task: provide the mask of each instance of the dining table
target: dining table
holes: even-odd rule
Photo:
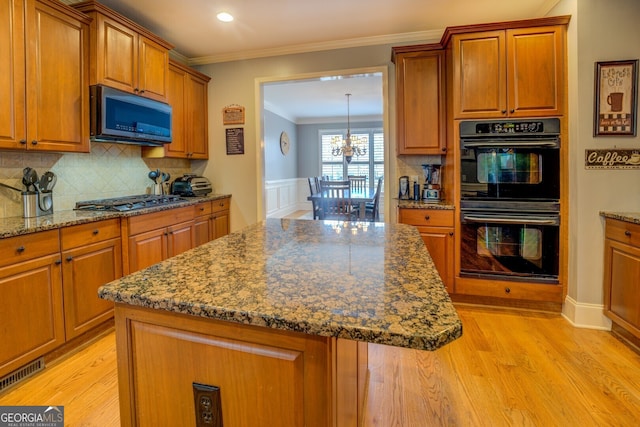
[[[374,202],[376,194],[376,188],[364,188],[366,189],[358,190],[351,189],[345,191],[344,196],[340,199],[350,198],[352,203],[358,205],[359,209],[359,214],[358,218],[362,220],[366,219],[366,204]],[[323,199],[331,199],[326,194],[319,193],[307,196],[307,200],[312,202],[321,203]]]

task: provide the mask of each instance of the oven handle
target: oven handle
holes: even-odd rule
[[[462,140],[461,148],[473,148],[486,147],[490,148],[497,147],[513,148],[522,147],[559,148],[559,142],[556,140],[551,140],[543,141],[539,140],[533,141],[507,141],[503,140],[499,141],[468,141]]]
[[[536,225],[540,225],[559,226],[559,218],[556,217],[552,218],[519,217],[502,216],[498,217],[490,215],[462,215],[462,222],[482,223],[486,223],[488,222],[496,224],[513,224]]]

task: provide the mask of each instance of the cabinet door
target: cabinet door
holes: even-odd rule
[[[507,114],[506,73],[506,54],[505,31],[494,31],[457,35],[452,38],[453,72],[453,107],[454,119],[478,118],[503,117]]]
[[[28,0],[26,11],[26,36],[28,41],[26,53],[26,76],[28,84],[26,90],[28,126],[27,131],[27,149],[73,152],[89,152],[89,99],[88,76],[89,34],[88,25],[46,4],[33,0]]]
[[[604,281],[605,303],[605,313],[615,321],[640,339],[640,283],[638,279],[640,275],[640,248],[624,244],[610,239],[605,239],[605,274]]]
[[[121,239],[112,239],[106,241],[81,247],[63,252],[63,271],[65,322],[66,336],[67,340],[83,333],[105,321],[113,316],[113,302],[98,298],[98,288],[103,285],[122,276]]]
[[[168,257],[167,248],[167,232],[165,228],[142,233],[129,237],[129,273],[137,271],[162,261]]]
[[[213,215],[213,232],[214,230],[213,240],[226,235],[229,234],[229,212],[220,212]]]
[[[167,96],[167,101],[172,107],[172,142],[165,145],[165,156],[173,158],[187,158],[186,115],[185,96],[186,98],[186,84],[187,80],[186,71],[170,64],[167,79],[168,83]]]
[[[0,348],[0,377],[49,352],[65,342],[64,328],[60,258],[59,253],[0,268],[0,299],[2,306],[0,313],[0,326],[2,341]]]
[[[192,159],[208,159],[208,98],[207,91],[208,81],[204,81],[194,76],[189,75],[187,78],[187,92],[186,115],[187,121],[186,136],[188,143],[188,157]]]
[[[212,222],[211,217],[209,215],[205,216],[197,217],[194,221],[193,229],[194,231],[194,247],[201,245],[210,241],[211,240],[212,226]]]
[[[169,59],[169,54],[166,48],[162,47],[157,43],[143,36],[139,36],[138,79],[138,84],[137,91],[142,95],[146,97],[162,101],[166,101],[167,91],[167,74]]]
[[[424,52],[399,54],[396,58],[396,92],[398,154],[442,154],[446,149],[446,112],[444,92],[445,86],[444,51],[428,51]]]
[[[454,259],[454,235],[453,228],[425,227],[418,227],[422,238],[427,248],[437,270],[449,293],[453,293],[454,289],[453,283]]]
[[[194,246],[194,237],[193,220],[188,222],[179,224],[169,227],[167,235],[168,245],[168,252],[167,250],[168,257],[174,256],[193,248]]]
[[[552,116],[562,115],[564,108],[564,42],[565,38],[563,26],[550,26],[507,30],[507,54],[508,114],[513,117]]]
[[[25,49],[23,11],[23,0],[18,0],[1,2],[0,8],[0,111],[4,112],[0,116],[0,148],[13,149],[23,148],[26,142],[25,91]]]
[[[96,80],[90,84],[104,84],[133,94],[137,88],[138,62],[138,34],[131,29],[101,14],[94,13],[95,25],[96,48],[92,58],[96,65],[93,71]]]

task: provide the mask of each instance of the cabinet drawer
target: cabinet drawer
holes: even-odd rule
[[[210,203],[212,203],[212,211],[213,213],[222,211],[229,210],[230,199],[228,198],[224,198],[222,199],[214,200]]]
[[[194,210],[195,214],[196,217],[200,216],[209,215],[212,213],[212,202],[204,202],[194,206]]]
[[[129,236],[170,226],[179,223],[190,221],[194,219],[194,210],[193,206],[188,206],[186,207],[170,209],[152,213],[135,216],[128,218],[129,224]]]
[[[62,228],[61,233],[62,250],[67,250],[72,248],[120,237],[120,219],[112,219],[110,220],[101,221],[68,227]]]
[[[635,246],[640,246],[640,225],[607,218],[606,220],[605,237],[617,241]]]
[[[421,226],[438,226],[453,227],[454,221],[454,211],[452,210],[415,209],[400,208],[398,221],[405,224]]]
[[[0,249],[0,266],[4,266],[29,260],[42,256],[56,253],[60,251],[60,242],[58,229],[56,229],[3,239],[1,240]]]

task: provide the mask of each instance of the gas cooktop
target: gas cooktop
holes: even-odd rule
[[[138,195],[116,198],[112,198],[84,201],[76,202],[75,210],[106,211],[117,211],[121,212],[153,207],[175,204],[184,201],[180,196],[174,195]]]

